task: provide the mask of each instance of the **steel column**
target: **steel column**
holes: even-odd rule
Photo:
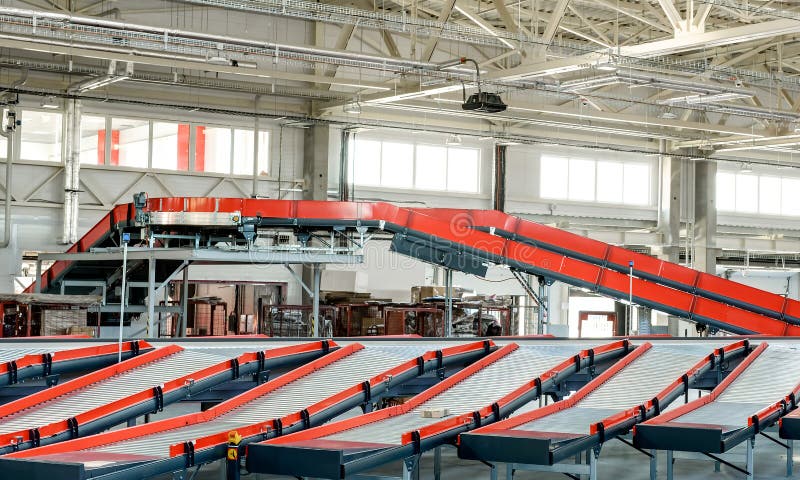
[[[716,197],[716,178],[717,166],[716,162],[704,160],[694,163],[695,169],[695,234],[694,238],[697,257],[694,261],[694,268],[703,272],[716,274],[716,234],[717,226]]]
[[[746,469],[748,473],[746,478],[749,480],[754,480],[754,455],[755,437],[751,437],[746,443]]]
[[[154,257],[148,258],[148,283],[147,287],[148,293],[148,308],[147,331],[147,337],[154,338],[158,337],[158,333],[155,329],[156,322],[155,321],[155,314],[156,292],[155,286],[156,278],[156,261]]]
[[[445,278],[446,282],[445,291],[445,304],[446,310],[445,315],[444,336],[449,338],[452,334],[453,306],[453,273],[452,269],[447,269]]]
[[[188,296],[189,274],[188,264],[183,270],[183,275],[181,287],[181,312],[176,335],[178,337],[185,337],[188,320]]]
[[[544,279],[539,279],[539,289],[538,296],[540,303],[537,309],[537,334],[541,335],[546,333],[545,325],[549,320],[550,316],[549,313],[549,299],[550,287]]]
[[[320,290],[322,270],[320,264],[314,264],[313,269],[314,278],[313,281],[313,308],[312,312],[313,320],[312,329],[313,333],[312,337],[318,337],[320,332],[319,329],[320,324],[319,319],[320,295]]]
[[[35,290],[34,288],[35,293],[41,293],[41,287],[42,265],[42,261],[39,259],[37,259],[36,264],[36,271],[35,286]]]
[[[493,202],[492,207],[494,210],[505,211],[506,189],[506,163],[507,145],[496,144],[494,150],[493,189]]]
[[[437,446],[434,450],[434,480],[441,480],[441,446]]]

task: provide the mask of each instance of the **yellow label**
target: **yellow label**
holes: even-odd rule
[[[238,448],[229,448],[227,451],[227,459],[230,460],[237,460],[238,458]]]

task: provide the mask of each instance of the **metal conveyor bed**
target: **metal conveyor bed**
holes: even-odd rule
[[[553,465],[596,447],[626,432],[635,424],[658,414],[660,410],[685,393],[705,374],[724,365],[723,358],[729,360],[743,356],[748,350],[748,342],[737,342],[721,348],[717,345],[709,344],[684,345],[666,344],[653,345],[646,343],[565,400],[511,418],[460,436],[459,453],[460,458],[509,463],[510,472],[522,465],[529,470],[560,471],[560,467],[537,467]],[[570,465],[564,473],[578,473]],[[594,461],[599,453],[599,447],[590,460]],[[589,469],[589,477],[594,478],[595,472]]]
[[[573,345],[542,347],[520,347],[511,343],[445,381],[416,396],[401,406],[387,409],[250,446],[248,452],[248,470],[255,472],[338,479],[403,458],[408,458],[452,440],[462,431],[484,423],[489,423],[509,414],[527,402],[538,397],[584,367],[594,366],[594,361],[608,361],[623,355],[629,350],[627,340],[577,353],[577,347]],[[446,418],[425,418],[422,413],[446,408],[450,411]]]
[[[757,434],[775,423],[796,405],[796,400],[800,387],[800,371],[797,367],[800,349],[792,346],[775,346],[763,343],[710,394],[663,414],[635,427],[635,444],[641,448],[713,453],[722,453]]]
[[[400,384],[425,373],[449,366],[473,361],[487,354],[495,347],[490,341],[481,341],[434,351],[427,350],[437,344],[430,342],[418,342],[406,345],[376,345],[365,348],[356,342],[218,405],[205,412],[183,416],[10,455],[0,460],[1,468],[24,475],[55,469],[67,480],[90,478],[99,472],[108,473],[108,478],[142,478],[209,462],[225,456],[225,440],[229,431],[236,430],[244,437],[243,445],[253,440],[259,440],[320,424]],[[71,475],[71,465],[80,464],[79,472]]]
[[[330,350],[331,342],[323,341],[271,349],[264,352],[245,354],[233,359],[171,345],[160,348],[4,405],[0,406],[0,454],[57,442],[98,432],[141,415],[161,410],[165,405],[203,391],[223,382],[265,369],[305,362]]]

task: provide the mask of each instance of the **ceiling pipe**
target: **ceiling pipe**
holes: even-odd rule
[[[275,54],[284,53],[294,53],[312,56],[351,61],[357,61],[399,68],[429,70],[433,71],[438,68],[433,63],[369,55],[355,52],[341,51],[259,41],[241,38],[166,28],[88,17],[76,16],[67,14],[9,7],[0,7],[0,15],[25,18],[36,19],[39,28],[48,28],[39,22],[44,19],[59,22],[59,27],[63,29],[71,24],[151,34],[162,37],[165,43],[172,37],[205,41],[214,43],[231,44],[269,50]]]

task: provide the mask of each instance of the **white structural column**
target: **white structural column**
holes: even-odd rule
[[[71,245],[77,241],[77,230],[79,211],[80,167],[80,132],[81,110],[80,100],[68,99],[66,107],[66,134],[64,144],[64,213],[62,243]]]
[[[716,237],[717,223],[716,200],[716,177],[717,165],[715,161],[703,160],[694,163],[695,167],[695,221],[694,238],[696,257],[693,262],[696,269],[712,274],[716,274]]]

